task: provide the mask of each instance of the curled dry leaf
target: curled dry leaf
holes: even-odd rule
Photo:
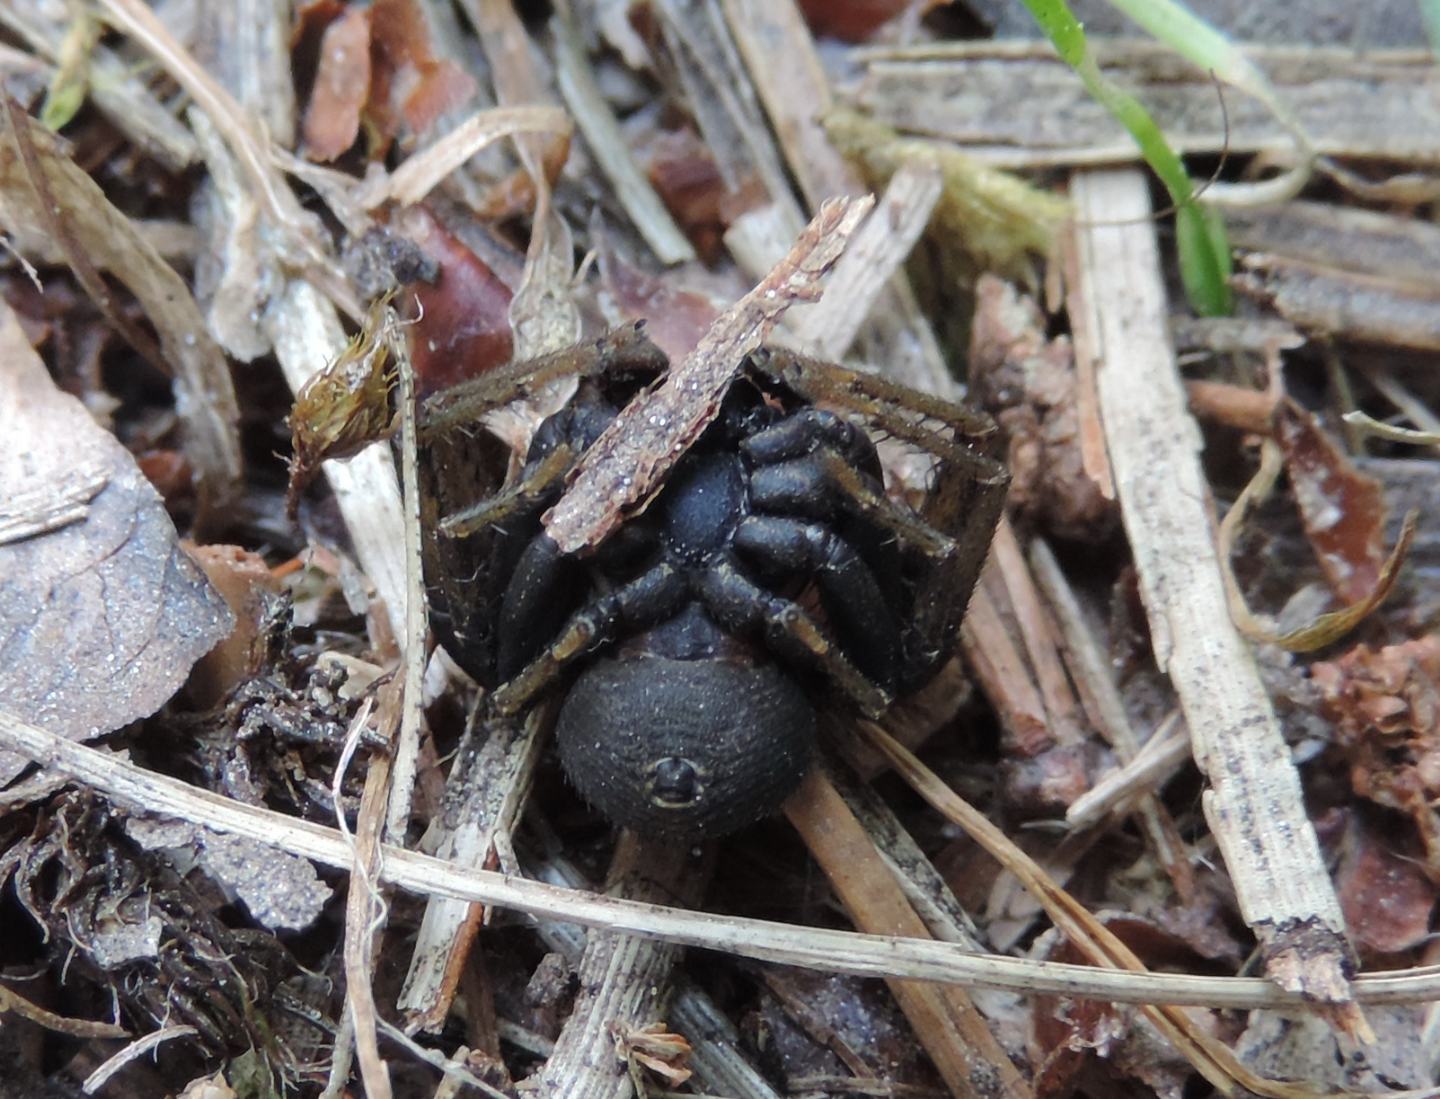
[[[95,424],[80,402],[56,389],[8,307],[0,317],[0,439],[0,500],[51,486],[59,490],[79,466],[102,472],[106,483],[90,500],[82,519],[0,547],[0,577],[4,577],[4,598],[0,600],[0,707],[72,739],[90,739],[152,713],[180,687],[194,662],[230,633],[232,618],[222,599],[177,544],[175,530],[160,498],[121,444]],[[0,784],[14,778],[26,765],[19,757],[0,752]]]
[[[1396,546],[1381,565],[1373,587],[1363,597],[1339,610],[1320,615],[1311,623],[1283,633],[1278,632],[1251,612],[1241,592],[1230,562],[1240,525],[1251,506],[1264,500],[1273,488],[1284,465],[1283,455],[1278,445],[1268,439],[1262,446],[1260,468],[1222,520],[1217,536],[1220,566],[1230,614],[1237,627],[1245,636],[1258,643],[1273,644],[1292,652],[1313,652],[1335,642],[1350,632],[1389,595],[1415,536],[1418,514],[1414,511],[1406,516]]]
[[[1330,585],[1340,599],[1347,603],[1365,599],[1376,587],[1385,561],[1384,538],[1385,507],[1379,482],[1359,472],[1345,454],[1321,428],[1312,414],[1288,398],[1278,404],[1273,419],[1274,437],[1285,455],[1285,464],[1307,536]]]
[[[1334,724],[1336,742],[1349,760],[1351,784],[1357,794],[1379,804],[1408,814],[1414,822],[1424,848],[1426,868],[1432,879],[1440,883],[1440,817],[1433,806],[1440,797],[1440,637],[1433,635],[1374,650],[1361,644],[1334,662],[1316,662],[1310,672],[1321,693],[1322,709]]]

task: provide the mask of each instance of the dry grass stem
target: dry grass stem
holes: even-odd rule
[[[569,136],[572,123],[563,109],[550,106],[511,106],[480,110],[425,148],[410,155],[393,171],[366,181],[358,190],[356,198],[361,209],[372,210],[386,203],[409,205],[420,202],[449,175],[482,149],[504,137],[525,134],[545,134]]]
[[[104,1088],[111,1078],[129,1064],[145,1055],[167,1041],[178,1038],[192,1036],[198,1033],[195,1028],[187,1025],[172,1025],[155,1030],[130,1043],[110,1057],[86,1077],[81,1086],[85,1094],[93,1094]]]
[[[438,895],[514,909],[535,916],[651,936],[682,945],[726,952],[765,961],[863,976],[914,978],[1017,991],[1103,998],[1118,1002],[1192,1004],[1217,1008],[1304,1007],[1307,1000],[1264,979],[1100,971],[1090,967],[976,955],[950,944],[834,931],[615,900],[485,871],[460,871],[441,860],[401,849],[385,848],[378,880],[421,895]],[[200,821],[216,831],[246,837],[329,866],[348,869],[354,860],[350,844],[335,830],[233,800],[135,766],[119,756],[74,744],[0,710],[0,745],[101,793],[126,809]],[[1353,985],[1359,1003],[1409,1003],[1440,999],[1440,971],[1425,968],[1359,977]]]
[[[870,742],[884,753],[897,770],[937,811],[964,829],[1023,883],[1057,927],[1097,965],[1142,972],[1146,969],[1134,952],[1051,878],[992,822],[962,799],[907,750],[870,722],[858,725]],[[1225,1096],[1239,1095],[1239,1087],[1272,1099],[1317,1099],[1310,1087],[1261,1078],[1242,1064],[1228,1046],[1217,1040],[1178,1006],[1158,1006],[1153,1002],[1140,1007],[1141,1012],[1194,1068]]]
[[[585,49],[566,5],[560,4],[551,25],[555,36],[556,83],[596,162],[613,187],[617,199],[644,240],[662,263],[669,265],[696,259],[696,252],[634,160],[618,122],[598,86]]]
[[[1066,821],[1073,829],[1080,830],[1095,826],[1108,816],[1130,811],[1156,791],[1191,759],[1189,735],[1176,712],[1164,721],[1128,762],[1099,778],[1090,790],[1075,800],[1067,811]]]

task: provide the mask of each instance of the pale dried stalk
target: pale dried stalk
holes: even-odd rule
[[[1035,577],[1045,593],[1065,641],[1070,667],[1091,722],[1112,746],[1122,764],[1129,764],[1142,748],[1129,720],[1123,701],[1100,647],[1090,635],[1078,602],[1046,542],[1037,538],[1031,544],[1030,559]],[[1146,836],[1158,858],[1169,874],[1181,899],[1188,899],[1194,896],[1195,883],[1187,852],[1172,819],[1152,791],[1139,796],[1137,805]],[[1078,828],[1073,804],[1065,819]]]
[[[1267,973],[1282,986],[1337,1005],[1351,999],[1345,973],[1350,963],[1344,920],[1304,805],[1298,775],[1251,653],[1229,618],[1217,559],[1207,485],[1199,462],[1200,436],[1188,413],[1169,338],[1166,301],[1145,178],[1137,171],[1076,173],[1071,190],[1076,205],[1080,297],[1086,309],[1085,325],[1098,348],[1098,387],[1108,447],[1149,620],[1157,666],[1171,676],[1191,732],[1196,760],[1212,785],[1203,797],[1206,814],[1233,880],[1242,914],[1263,945]]]
[[[491,728],[479,749],[468,753],[463,749],[452,768],[439,821],[431,824],[438,836],[433,851],[461,869],[493,867],[498,839],[512,828],[519,815],[543,741],[541,730],[547,723],[541,707],[521,722],[504,721]],[[427,903],[414,946],[411,963],[397,1006],[409,1016],[407,1028],[436,1031],[443,1025],[484,912],[483,907],[452,898],[432,897]]]
[[[670,998],[669,977],[680,952],[675,946],[632,935],[594,932],[588,935],[577,972],[581,992],[538,1079],[541,1094],[551,1099],[628,1099],[634,1090],[624,1062],[616,1055],[617,1036],[665,1019]],[[692,859],[689,844],[648,842],[629,830],[623,832],[613,857],[606,895],[652,902],[670,898],[693,904],[703,893],[711,859]]]
[[[932,165],[907,165],[896,172],[867,220],[856,233],[831,275],[825,298],[813,306],[803,307],[789,317],[789,328],[800,349],[819,358],[837,361],[847,352],[925,228],[942,190],[939,170]]]
[[[1167,780],[1192,758],[1188,730],[1180,723],[1178,711],[1168,717],[1129,761],[1097,780],[1090,790],[1073,801],[1066,813],[1066,822],[1074,829],[1079,830],[1091,827],[1113,813],[1130,810],[1134,804],[1159,790]]]
[[[683,973],[677,975],[677,985],[669,1014],[673,1029],[687,1038],[692,1046],[689,1064],[694,1073],[691,1086],[701,1092],[738,1099],[778,1099],[776,1092],[739,1049],[741,1038],[728,1016],[704,991],[688,980]],[[556,921],[540,921],[538,931],[547,948],[559,952],[573,965],[578,964],[585,948],[586,933],[580,926]],[[573,865],[562,859],[548,860],[536,867],[537,879],[575,889],[585,886],[585,879]],[[545,1048],[533,1050],[547,1058],[553,1050],[553,1043],[545,1043]]]
[[[622,901],[485,871],[459,871],[440,859],[385,846],[379,880],[417,894],[447,896],[516,910],[536,916],[660,938],[682,945],[725,952],[769,962],[862,976],[913,978],[1032,993],[1101,998],[1118,1002],[1194,1004],[1218,1008],[1305,1007],[1306,999],[1262,979],[1100,971],[1091,967],[972,954],[952,944],[827,930]],[[344,838],[333,829],[234,800],[140,768],[119,756],[67,741],[0,709],[0,748],[12,750],[103,794],[128,811],[174,816],[345,870],[352,864],[352,853]],[[1424,968],[1359,977],[1353,986],[1360,1003],[1407,1003],[1440,1000],[1440,973]]]
[[[573,127],[565,111],[557,107],[539,105],[483,108],[423,149],[410,155],[392,172],[368,181],[357,189],[356,198],[361,209],[370,210],[390,202],[408,206],[421,201],[447,176],[481,150],[501,138],[525,134],[568,134]]]
[[[557,85],[602,173],[609,179],[616,198],[643,239],[662,263],[669,265],[696,259],[695,251],[633,159],[621,128],[597,83],[567,5],[559,4],[550,25],[554,36]]]

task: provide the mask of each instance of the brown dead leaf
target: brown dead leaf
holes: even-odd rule
[[[363,7],[349,7],[325,28],[321,36],[317,72],[302,123],[306,157],[319,161],[331,161],[349,150],[359,134],[362,112],[369,95],[371,80],[370,48],[371,28],[371,10]]]
[[[720,308],[706,296],[676,285],[676,279],[662,279],[651,276],[627,263],[609,244],[606,234],[592,232],[597,246],[598,265],[605,290],[611,297],[624,321],[646,320],[646,334],[674,363],[693,350],[718,313]]]
[[[834,37],[850,43],[862,43],[886,22],[898,16],[908,8],[917,8],[917,16],[934,7],[940,6],[943,0],[924,0],[918,5],[906,0],[799,0],[799,6],[812,31],[817,35]]]
[[[280,582],[259,554],[234,545],[187,545],[186,550],[224,599],[236,618],[236,629],[197,664],[188,686],[188,695],[200,709],[213,706],[242,681],[258,673],[257,640],[261,637],[267,617],[268,604],[281,592]]]
[[[379,134],[388,140],[402,133],[402,126],[417,134],[429,130],[444,115],[463,107],[476,93],[475,80],[456,64],[440,55],[433,41],[432,30],[424,9],[414,0],[375,0],[370,9],[372,53],[371,94],[367,114]]]
[[[1414,842],[1381,833],[1360,814],[1353,814],[1350,822],[1336,875],[1336,891],[1340,899],[1350,938],[1367,955],[1396,953],[1417,947],[1428,937],[1437,894],[1436,883],[1428,879],[1420,863],[1402,851]]]
[[[0,315],[0,439],[0,500],[62,486],[80,466],[103,472],[105,483],[73,522],[0,547],[0,707],[73,740],[90,739],[154,712],[184,681],[193,663],[229,633],[233,619],[223,601],[177,544],[175,530],[158,495],[117,440],[97,426],[79,402],[56,389],[8,307]],[[0,784],[13,779],[26,765],[19,757],[0,752]]]
[[[405,290],[401,303],[407,310],[414,306],[414,322],[407,329],[419,400],[511,361],[513,342],[509,313],[512,295],[509,287],[470,249],[421,206],[404,211],[398,227],[439,270],[434,280],[415,284]]]
[[[1380,483],[1361,473],[1319,425],[1312,414],[1288,398],[1277,405],[1274,417],[1274,437],[1285,455],[1285,463],[1306,533],[1330,585],[1342,602],[1351,603],[1367,597],[1377,585],[1385,558],[1384,535],[1385,508]]]
[[[1360,644],[1333,662],[1318,662],[1311,666],[1311,676],[1320,691],[1322,711],[1334,724],[1336,742],[1349,760],[1352,789],[1360,796],[1411,816],[1424,847],[1426,871],[1440,883],[1440,817],[1434,806],[1440,795],[1440,637],[1432,635],[1375,650]]]
[[[1320,615],[1305,625],[1280,633],[1251,611],[1235,577],[1231,561],[1240,526],[1251,506],[1265,499],[1273,489],[1283,467],[1283,454],[1275,442],[1267,439],[1262,446],[1260,468],[1221,521],[1217,534],[1218,553],[1228,610],[1236,626],[1247,638],[1258,643],[1272,644],[1292,652],[1313,652],[1334,643],[1346,635],[1386,599],[1393,587],[1416,533],[1419,512],[1413,511],[1405,517],[1396,545],[1382,563],[1374,585],[1363,597],[1337,610]]]

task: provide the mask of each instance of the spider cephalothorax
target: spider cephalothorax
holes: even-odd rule
[[[873,377],[765,348],[747,357],[719,412],[646,507],[588,556],[566,555],[543,529],[542,516],[563,491],[567,472],[638,389],[665,366],[664,356],[633,328],[568,352],[515,367],[435,398],[422,412],[422,439],[427,440],[430,538],[426,565],[437,631],[454,657],[491,692],[488,704],[497,715],[518,715],[548,690],[563,692],[556,728],[562,763],[579,791],[617,824],[674,834],[721,834],[774,811],[809,766],[819,699],[877,717],[896,698],[928,682],[948,654],[1002,503],[1006,477],[1001,465],[973,447],[994,430],[979,414]],[[574,399],[537,428],[520,472],[476,505],[462,507],[447,472],[446,437],[512,396],[567,372],[582,378]],[[888,496],[869,427],[909,444],[933,458],[932,484],[918,513]]]

